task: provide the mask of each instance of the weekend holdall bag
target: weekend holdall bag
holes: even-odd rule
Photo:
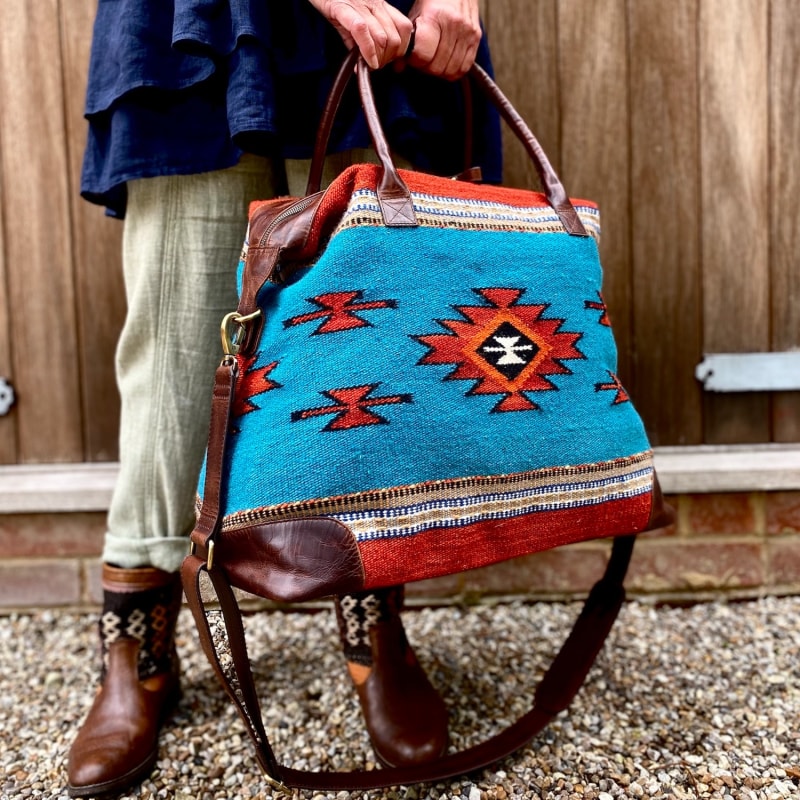
[[[670,510],[661,499],[645,428],[616,374],[616,347],[602,297],[602,272],[598,254],[599,216],[595,203],[569,198],[533,134],[489,76],[475,65],[470,81],[485,92],[527,150],[542,182],[543,193],[439,177],[395,168],[375,107],[367,65],[353,52],[335,80],[320,127],[306,197],[253,202],[239,273],[240,303],[222,322],[224,357],[216,373],[208,448],[198,495],[198,520],[181,573],[204,649],[245,723],[267,781],[273,788],[366,789],[455,777],[493,763],[524,745],[569,703],[583,681],[624,600],[623,584],[636,533],[670,522]],[[304,601],[450,574],[574,542],[615,536],[607,571],[591,592],[575,627],[540,684],[531,710],[493,738],[428,764],[359,772],[310,772],[283,766],[273,753],[263,724],[234,588],[278,602]],[[319,192],[321,171],[332,121],[355,64],[360,96],[380,164],[355,164]],[[217,647],[201,596],[201,578],[213,585],[228,641]]]

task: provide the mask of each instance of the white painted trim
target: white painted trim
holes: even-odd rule
[[[705,391],[713,392],[788,391],[800,390],[800,350],[783,352],[737,353],[727,353],[705,354],[703,360],[695,369],[695,376],[703,385]]]
[[[655,463],[663,491],[669,494],[748,491],[800,490],[800,444],[762,444],[758,445],[744,445],[673,447],[655,448]]]
[[[663,492],[668,494],[749,491],[800,490],[800,444],[768,444],[760,445],[665,447],[655,448],[655,462]],[[103,512],[107,510],[118,469],[117,462],[97,463],[22,465],[0,466],[0,514],[70,512]]]
[[[113,462],[97,463],[50,464],[32,465],[10,465],[0,467],[0,514],[92,511],[107,511],[119,464]]]

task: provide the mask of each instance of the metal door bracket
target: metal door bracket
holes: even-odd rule
[[[15,395],[13,387],[9,381],[6,378],[0,377],[0,417],[8,414],[15,402]]]
[[[703,385],[705,391],[714,392],[750,392],[795,391],[800,390],[800,350],[783,352],[705,354],[702,362],[696,366],[695,376]]]

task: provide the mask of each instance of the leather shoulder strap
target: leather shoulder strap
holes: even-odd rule
[[[246,647],[240,611],[224,570],[217,566],[208,567],[203,558],[188,556],[182,569],[184,589],[198,628],[202,645],[216,673],[236,706],[254,745],[258,762],[264,772],[266,781],[274,788],[341,791],[368,790],[388,786],[437,781],[458,776],[490,765],[508,756],[529,742],[558,713],[567,707],[584,681],[616,618],[625,596],[623,581],[632,552],[635,536],[616,537],[605,574],[592,590],[569,636],[536,689],[533,705],[527,713],[497,734],[477,745],[423,765],[348,772],[298,770],[280,765],[275,757],[265,731]],[[204,572],[208,574],[216,592],[224,622],[230,654],[220,653],[211,631],[199,582]],[[231,661],[230,675],[222,665]]]
[[[193,551],[184,561],[182,571],[184,590],[195,620],[202,646],[219,679],[237,708],[255,748],[258,761],[268,782],[275,788],[293,788],[337,790],[362,790],[394,785],[436,781],[460,775],[495,763],[523,746],[548,724],[554,715],[567,707],[582,684],[614,622],[625,596],[623,583],[633,548],[635,536],[616,537],[604,577],[594,586],[568,638],[537,688],[531,710],[498,734],[477,745],[424,765],[389,768],[367,772],[302,771],[280,765],[273,752],[264,727],[246,645],[240,610],[226,573],[220,566],[213,564],[213,541],[220,525],[221,477],[230,409],[236,377],[236,360],[227,356],[216,372],[203,511],[192,535]],[[222,654],[212,634],[200,584],[203,573],[209,576],[221,609],[228,652]]]

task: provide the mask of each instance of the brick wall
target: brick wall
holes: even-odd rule
[[[684,602],[722,596],[734,598],[750,597],[766,593],[800,593],[800,491],[772,492],[684,494],[668,498],[678,513],[675,526],[639,536],[627,581],[630,595],[664,601]],[[103,512],[50,514],[12,514],[0,516],[0,545],[4,557],[0,565],[0,611],[37,609],[51,607],[94,608],[100,600],[99,561],[105,521]],[[560,600],[585,593],[602,572],[608,551],[608,541],[594,541],[537,554],[485,568],[408,586],[408,597],[414,603],[515,596]]]

